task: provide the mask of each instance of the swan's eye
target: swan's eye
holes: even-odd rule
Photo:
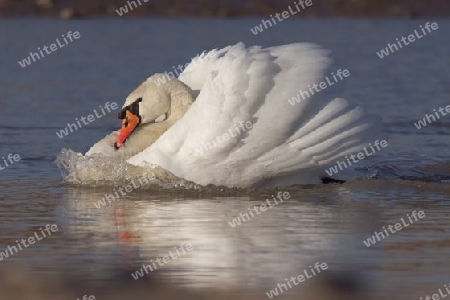
[[[139,102],[137,101],[133,103],[129,106],[128,110],[129,109],[133,114],[138,115],[139,115],[139,104],[138,104]]]
[[[126,113],[127,107],[126,107],[118,114],[118,118],[122,120],[126,117]]]

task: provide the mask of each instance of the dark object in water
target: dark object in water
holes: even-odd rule
[[[347,181],[335,179],[327,177],[322,177],[324,178],[321,178],[323,184],[330,184],[332,183],[337,184],[335,183],[339,184],[342,184],[346,182]]]

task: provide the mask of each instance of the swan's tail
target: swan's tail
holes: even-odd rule
[[[279,178],[275,181],[270,180],[271,185],[288,185],[298,183],[318,183],[321,177],[332,177],[344,169],[373,154],[372,150],[368,152],[361,152],[366,146],[369,150],[372,145],[378,145],[373,149],[380,149],[387,144],[381,144],[381,122],[379,117],[366,114],[361,107],[351,105],[345,99],[337,98],[316,109],[316,111],[310,114],[314,116],[302,125],[286,142],[258,158],[259,163],[265,170],[265,178]],[[268,181],[264,181],[266,186]]]

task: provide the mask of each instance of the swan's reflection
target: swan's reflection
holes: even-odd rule
[[[308,200],[319,192],[313,189],[297,192],[292,198],[232,229],[228,222],[242,213],[248,212],[248,208],[262,203],[274,193],[270,191],[225,197],[193,196],[194,192],[144,191],[137,191],[118,201],[100,209],[95,208],[94,203],[102,198],[109,190],[68,188],[65,209],[66,231],[70,234],[82,237],[90,236],[91,250],[103,255],[102,264],[95,265],[96,271],[104,269],[106,260],[111,269],[125,270],[131,279],[131,273],[141,268],[143,264],[150,264],[151,259],[161,258],[182,244],[192,244],[194,249],[144,277],[160,276],[170,282],[193,287],[234,288],[251,288],[272,287],[288,278],[301,274],[303,270],[317,262],[326,262],[332,268],[350,264],[354,255],[345,248],[352,246],[339,235],[343,231],[354,231],[337,216],[345,212],[338,212],[332,203],[336,200],[345,202],[348,194],[332,192],[318,200],[321,204]]]

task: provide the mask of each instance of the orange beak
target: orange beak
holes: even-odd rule
[[[117,140],[115,144],[115,148],[118,149],[122,146],[131,135],[139,124],[140,124],[140,117],[132,113],[131,111],[127,110],[126,112],[126,116],[122,121],[122,127],[117,138]]]

